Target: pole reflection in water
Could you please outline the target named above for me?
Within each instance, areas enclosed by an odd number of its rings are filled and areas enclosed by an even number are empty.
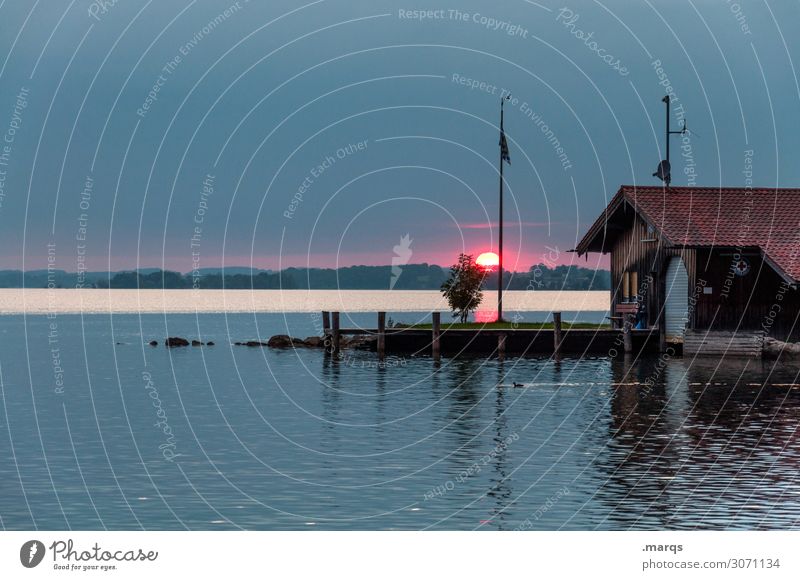
[[[496,444],[492,451],[492,463],[493,473],[490,479],[492,486],[487,492],[487,497],[494,500],[494,504],[490,509],[490,516],[486,519],[486,524],[498,529],[506,529],[507,516],[506,511],[512,500],[512,482],[509,463],[507,457],[513,437],[509,427],[506,413],[506,389],[497,387],[495,397],[494,432],[493,442]],[[504,384],[507,380],[504,362],[498,361],[497,366],[498,385]]]

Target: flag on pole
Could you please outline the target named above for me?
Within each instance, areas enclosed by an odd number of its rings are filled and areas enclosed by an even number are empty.
[[[506,161],[510,166],[511,161],[507,142],[503,127],[501,122],[500,140],[499,145],[501,149],[501,161]]]

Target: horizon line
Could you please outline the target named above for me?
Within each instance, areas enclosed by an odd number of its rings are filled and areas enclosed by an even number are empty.
[[[283,272],[290,269],[303,270],[338,270],[361,267],[366,268],[394,268],[391,264],[370,265],[366,264],[353,264],[353,265],[334,267],[310,266],[287,266],[280,269],[264,268],[253,266],[233,266],[215,267],[211,266],[200,268],[198,272],[209,271],[216,271],[220,272],[231,269],[246,269],[263,272]],[[140,273],[144,270],[149,270],[175,273],[183,275],[191,275],[195,270],[190,270],[185,272],[157,266],[142,266],[137,268],[124,268],[117,270],[93,270],[87,269],[80,271],[71,271],[58,268],[52,270],[53,272],[76,275],[82,275],[104,273],[116,274],[123,273]],[[526,270],[505,270],[505,272],[527,272],[538,266],[551,269],[561,266],[575,267],[597,271],[609,271],[605,268],[593,268],[576,264],[551,264],[537,263],[532,265]],[[24,274],[35,273],[45,273],[51,271],[47,268],[42,268],[23,270],[16,268],[1,268],[0,272],[19,272]],[[403,264],[403,268],[418,266],[435,266],[447,270],[452,266],[426,262],[413,263]]]

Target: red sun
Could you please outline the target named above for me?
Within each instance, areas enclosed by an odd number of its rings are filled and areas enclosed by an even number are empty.
[[[476,264],[488,270],[495,268],[499,265],[499,257],[496,253],[492,252],[486,252],[479,255],[476,260]]]

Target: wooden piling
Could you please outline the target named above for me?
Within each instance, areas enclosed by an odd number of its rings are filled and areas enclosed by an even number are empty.
[[[441,317],[440,312],[432,312],[432,338],[431,342],[432,348],[432,355],[434,362],[438,364],[441,358],[440,351],[440,329]]]
[[[554,344],[554,354],[559,355],[561,350],[562,336],[562,319],[561,312],[553,312],[553,322],[554,330],[553,334]]]
[[[632,314],[626,314],[623,323],[623,337],[624,353],[632,353],[633,349],[632,333],[633,321],[634,319]]]
[[[330,330],[330,313],[327,311],[322,311],[322,313],[323,335],[327,335]]]
[[[483,353],[502,359],[511,353],[517,353],[526,345],[524,352],[537,353],[553,353],[552,360],[556,362],[565,351],[576,352],[579,348],[586,352],[607,352],[632,353],[636,347],[636,352],[655,350],[658,336],[635,332],[635,315],[629,314],[616,318],[623,324],[612,329],[570,329],[569,325],[564,327],[563,312],[552,312],[553,342],[549,344],[550,338],[537,329],[500,327],[501,328],[445,329],[448,334],[447,341],[453,351]],[[364,338],[373,340],[374,348],[382,368],[389,345],[395,353],[430,353],[437,369],[441,362],[442,339],[441,312],[431,312],[432,327],[387,328],[387,312],[377,312],[378,317],[377,326],[370,325],[366,328],[342,326],[341,312],[323,312],[325,331],[325,353],[342,361],[342,348],[365,343]],[[348,338],[352,336],[357,338],[352,343]],[[566,340],[568,332],[571,339]]]
[[[330,329],[330,315],[329,311],[322,311],[322,326],[323,330],[324,350],[326,355],[332,353],[332,339]]]
[[[385,357],[385,340],[386,318],[386,312],[378,312],[378,324],[377,347],[377,351],[379,360],[383,360]]]
[[[331,313],[332,317],[332,354],[337,355],[340,353],[340,313],[337,311]]]

